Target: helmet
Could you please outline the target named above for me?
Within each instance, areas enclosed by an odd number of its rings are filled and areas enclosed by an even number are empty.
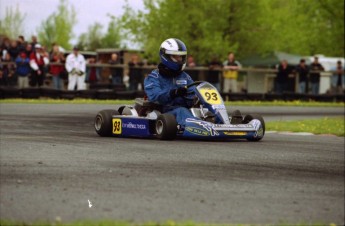
[[[166,40],[161,44],[159,53],[161,61],[161,63],[167,67],[168,68],[174,71],[181,71],[185,68],[186,64],[187,49],[185,45],[181,40],[175,38],[171,38]]]

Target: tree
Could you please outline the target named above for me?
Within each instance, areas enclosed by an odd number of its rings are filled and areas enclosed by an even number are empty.
[[[238,57],[243,57],[255,54],[264,54],[274,51],[283,51],[303,55],[311,55],[317,53],[335,56],[344,56],[344,1],[332,0],[317,0],[313,1],[291,0],[264,0],[260,1],[244,0],[190,0],[186,1],[180,0],[162,0],[158,1],[144,0],[145,11],[134,11],[127,5],[122,21],[126,30],[126,38],[139,43],[149,57],[157,60],[159,44],[164,40],[170,37],[180,38],[187,44],[188,54],[193,54],[199,63],[204,63],[214,55],[220,56],[224,59],[229,51],[235,51]]]
[[[102,47],[102,36],[103,38],[102,29],[102,25],[96,22],[88,27],[88,31],[86,33],[82,33],[79,37],[78,46],[83,50],[95,50]]]
[[[19,36],[24,34],[23,23],[26,16],[26,15],[21,14],[17,5],[15,9],[11,8],[13,7],[6,8],[6,11],[4,19],[0,20],[0,34],[2,34],[9,37],[10,38],[15,38]]]
[[[71,49],[70,41],[74,37],[73,32],[73,28],[76,23],[76,13],[73,6],[69,7],[68,4],[68,0],[60,0],[57,12],[50,15],[46,20],[42,22],[41,26],[38,30],[38,37],[41,43],[46,46],[50,48],[53,43],[57,43],[61,46],[66,49]]]
[[[124,26],[127,30],[127,38],[130,38],[129,34],[133,34],[134,37],[133,42],[141,43],[148,57],[156,61],[158,60],[158,54],[159,44],[166,39],[170,37],[178,38],[184,41],[187,45],[188,53],[193,55],[198,62],[205,62],[205,59],[209,59],[214,55],[226,55],[227,50],[237,50],[237,43],[225,41],[229,37],[223,34],[227,24],[221,15],[225,15],[227,11],[226,7],[221,7],[229,1],[221,0],[208,0],[202,1],[194,0],[184,1],[180,0],[178,1],[144,1],[145,6],[147,13],[132,11],[129,7],[125,8],[125,13],[122,18]]]
[[[102,37],[102,47],[107,48],[120,48],[121,44],[122,37],[121,36],[121,27],[119,19],[115,18],[117,17],[111,16],[109,14],[110,19],[111,19],[108,25],[108,29],[106,34]]]
[[[103,48],[120,48],[121,44],[122,37],[121,34],[121,26],[120,22],[117,18],[113,16],[108,16],[110,17],[110,21],[108,25],[107,33],[104,34],[103,30],[102,32],[103,27],[102,25],[98,23],[93,23],[95,24],[89,26],[87,32],[83,33],[79,36],[78,43],[78,45],[81,49],[95,51],[96,49]]]

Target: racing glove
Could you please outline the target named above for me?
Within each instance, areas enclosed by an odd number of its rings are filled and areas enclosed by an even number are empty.
[[[170,96],[173,98],[185,96],[187,93],[187,88],[183,87],[178,87],[180,88],[170,90]]]

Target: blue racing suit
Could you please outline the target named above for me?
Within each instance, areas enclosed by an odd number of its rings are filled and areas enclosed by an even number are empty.
[[[163,113],[170,113],[174,115],[178,124],[184,127],[186,118],[195,118],[192,114],[188,108],[191,104],[185,99],[181,97],[172,98],[170,95],[170,90],[175,89],[188,85],[194,82],[191,78],[187,73],[183,72],[179,75],[175,77],[170,77],[161,75],[158,69],[155,69],[145,78],[144,83],[144,88],[149,101],[157,103],[163,106]]]

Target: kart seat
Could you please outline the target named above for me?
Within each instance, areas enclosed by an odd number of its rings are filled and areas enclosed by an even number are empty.
[[[135,99],[135,103],[134,107],[138,113],[139,116],[146,116],[146,115],[154,110],[156,110],[160,112],[162,111],[162,105],[155,103],[151,102],[146,98],[148,97],[143,97],[145,98],[137,98]]]

